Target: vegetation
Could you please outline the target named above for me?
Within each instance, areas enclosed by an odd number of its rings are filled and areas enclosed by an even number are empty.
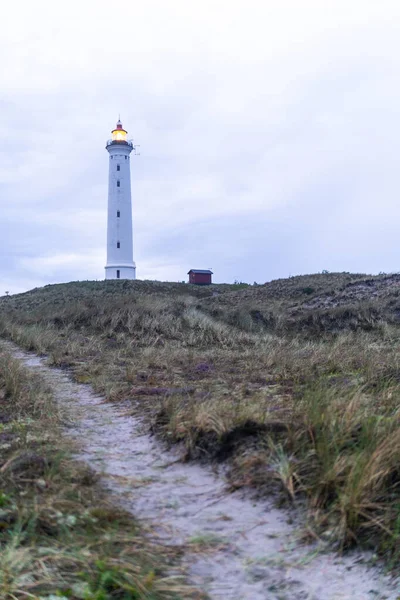
[[[0,392],[1,402],[0,425],[0,597],[4,600],[54,600],[63,598],[71,600],[161,600],[194,597],[177,579],[165,577],[166,567],[174,558],[174,550],[163,549],[164,557],[160,559],[160,551],[148,542],[131,516],[109,505],[97,486],[94,474],[85,467],[71,460],[69,445],[60,441],[60,426],[68,417],[53,401],[52,394],[40,378],[23,367],[19,361],[2,351],[0,355]]]
[[[400,382],[399,355],[400,275],[374,276],[324,273],[319,275],[296,277],[256,286],[210,286],[204,289],[189,285],[142,282],[86,282],[52,286],[16,296],[3,297],[0,302],[0,334],[31,350],[48,355],[51,364],[70,367],[76,380],[90,383],[110,400],[131,399],[132,409],[146,415],[152,429],[170,443],[181,443],[187,459],[229,460],[231,487],[252,486],[261,491],[276,489],[287,502],[306,501],[312,534],[321,535],[343,548],[357,543],[380,552],[395,562],[400,554]]]

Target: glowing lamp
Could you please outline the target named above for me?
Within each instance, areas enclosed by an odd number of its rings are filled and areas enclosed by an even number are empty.
[[[112,133],[112,140],[114,141],[121,142],[125,142],[127,141],[126,136],[127,138],[127,131],[123,129],[123,128],[122,124],[120,120],[118,120],[116,127],[111,133]]]

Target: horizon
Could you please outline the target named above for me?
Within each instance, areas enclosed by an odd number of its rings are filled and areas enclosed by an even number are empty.
[[[400,271],[396,272],[363,273],[359,272],[339,271],[325,271],[327,270],[315,273],[302,273],[290,275],[286,277],[280,277],[263,282],[249,282],[236,280],[232,282],[222,281],[214,281],[210,284],[201,285],[188,283],[189,281],[178,280],[174,281],[170,280],[144,279],[137,278],[133,280],[123,279],[88,279],[49,283],[19,292],[13,293],[7,290],[6,292],[0,294],[0,298],[23,294],[47,287],[59,285],[66,285],[80,283],[105,283],[112,282],[111,286],[118,282],[117,285],[122,285],[126,281],[130,282],[149,283],[156,283],[180,285],[189,285],[206,288],[213,285],[222,286],[222,285],[237,286],[247,286],[252,287],[265,286],[275,282],[298,278],[303,278],[314,277],[320,275],[348,275],[356,277],[369,277],[373,278],[384,277],[390,277],[400,275]]]

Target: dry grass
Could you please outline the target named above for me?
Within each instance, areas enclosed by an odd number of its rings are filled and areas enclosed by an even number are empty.
[[[155,600],[197,597],[184,583],[181,577],[166,577],[166,569],[176,563],[178,550],[155,547],[148,542],[132,517],[109,504],[104,494],[98,487],[93,473],[69,457],[71,447],[60,440],[60,425],[69,417],[53,403],[52,394],[39,377],[26,370],[17,360],[2,351],[0,355],[0,394],[1,398],[0,429],[0,597],[4,600],[53,600],[57,597],[72,600]]]
[[[232,485],[279,489],[290,502],[306,499],[313,528],[344,548],[357,542],[392,557],[394,562],[400,551],[400,438],[399,407],[400,391],[398,301],[400,279],[398,275],[373,277],[345,274],[323,274],[240,288],[216,286],[199,290],[192,286],[143,282],[82,283],[51,287],[2,300],[0,307],[0,332],[25,347],[48,354],[51,364],[70,367],[78,381],[89,382],[111,400],[131,398],[132,409],[148,416],[152,429],[171,443],[182,443],[187,458],[230,460]]]

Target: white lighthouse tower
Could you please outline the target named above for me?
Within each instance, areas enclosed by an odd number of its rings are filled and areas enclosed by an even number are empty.
[[[130,154],[135,148],[131,140],[127,140],[127,131],[123,129],[122,123],[119,119],[112,133],[112,139],[107,141],[106,148],[109,153],[109,177],[108,200],[107,249],[107,263],[105,267],[105,279],[136,279],[136,266],[133,260],[132,219],[130,169]]]

